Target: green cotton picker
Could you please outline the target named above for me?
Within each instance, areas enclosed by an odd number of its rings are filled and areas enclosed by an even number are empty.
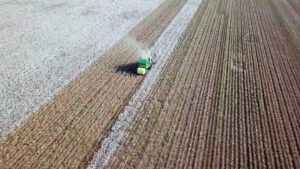
[[[137,74],[140,75],[144,75],[153,65],[154,64],[156,63],[149,57],[150,58],[142,58],[138,59],[137,64],[138,62]]]

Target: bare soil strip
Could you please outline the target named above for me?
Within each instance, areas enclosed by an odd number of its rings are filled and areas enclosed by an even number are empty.
[[[178,45],[175,50],[172,57],[163,69],[157,82],[142,104],[131,124],[127,129],[127,137],[119,143],[120,145],[115,154],[104,168],[265,168],[300,168],[300,73],[299,35],[299,23],[290,24],[290,20],[282,22],[283,18],[293,15],[294,19],[299,17],[298,12],[286,12],[292,6],[280,5],[277,0],[206,0],[198,11],[186,35]],[[285,3],[297,1],[290,0]],[[294,10],[300,7],[293,7]]]
[[[135,62],[138,56],[136,56],[137,49],[126,43],[126,40],[122,40],[107,52],[103,57],[82,73],[51,101],[32,116],[20,127],[0,143],[0,168],[75,168],[84,167],[108,131],[118,115],[125,106],[143,79],[143,76],[137,76],[127,73],[131,63]],[[185,3],[185,0],[167,0],[157,9],[128,34],[145,45],[151,47]]]

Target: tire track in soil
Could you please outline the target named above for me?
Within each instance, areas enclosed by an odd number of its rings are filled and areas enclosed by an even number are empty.
[[[122,109],[143,79],[143,77],[132,76],[125,73],[116,72],[117,66],[135,62],[136,57],[133,57],[136,49],[133,49],[122,40],[107,52],[103,58],[96,62],[73,81],[49,103],[43,107],[36,113],[23,125],[1,142],[0,149],[0,164],[1,168],[30,168],[34,167],[38,168],[49,167],[59,168],[60,167],[83,167],[86,163],[101,140],[114,121],[116,116]],[[142,42],[149,46],[153,44],[171,20],[174,18],[185,2],[184,0],[167,0],[160,7],[147,17],[128,34],[142,40]],[[144,25],[149,26],[153,29],[144,30]]]
[[[161,78],[143,103],[133,123],[128,128],[128,137],[120,143],[119,149],[106,167],[109,168],[206,168],[299,168],[300,161],[299,138],[300,130],[299,115],[299,77],[297,71],[300,67],[298,53],[295,47],[299,45],[296,41],[290,40],[287,36],[289,30],[283,28],[278,18],[283,18],[291,14],[282,12],[279,5],[275,9],[272,3],[277,0],[253,0],[245,2],[241,0],[236,1],[230,0],[223,1],[217,0],[203,2],[208,5],[200,9],[182,42],[178,44],[172,58],[161,73]]]

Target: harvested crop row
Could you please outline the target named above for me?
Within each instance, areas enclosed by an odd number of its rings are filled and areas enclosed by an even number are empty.
[[[89,159],[100,142],[113,123],[118,114],[128,102],[129,99],[143,79],[143,77],[132,76],[131,74],[127,74],[125,68],[119,68],[135,61],[137,49],[127,42],[126,38],[118,43],[105,54],[106,55],[81,74],[73,81],[49,103],[43,107],[37,112],[23,125],[1,142],[0,149],[0,168],[58,168],[63,167],[74,168],[83,167]],[[129,33],[130,37],[142,40],[146,47],[152,45],[181,8],[186,1],[182,0],[169,0],[164,3],[140,24]],[[144,30],[144,24],[151,25],[152,29]]]
[[[242,0],[207,0],[202,6],[190,27],[182,43],[179,43],[172,57],[167,64],[161,74],[161,78],[143,103],[133,122],[127,129],[127,137],[121,143],[114,156],[105,168],[300,168],[300,144],[300,112],[300,76],[296,74],[300,70],[299,59],[299,37],[294,37],[290,30],[299,30],[299,25],[289,25],[285,22],[280,22],[280,18],[284,18],[291,14],[277,11],[280,6],[274,7],[275,0],[251,0],[246,2]]]

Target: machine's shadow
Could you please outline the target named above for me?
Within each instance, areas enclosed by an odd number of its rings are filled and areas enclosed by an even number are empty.
[[[136,72],[138,67],[138,63],[128,63],[130,64],[126,64],[117,66],[116,71],[116,72],[129,74],[132,75],[136,75]]]

